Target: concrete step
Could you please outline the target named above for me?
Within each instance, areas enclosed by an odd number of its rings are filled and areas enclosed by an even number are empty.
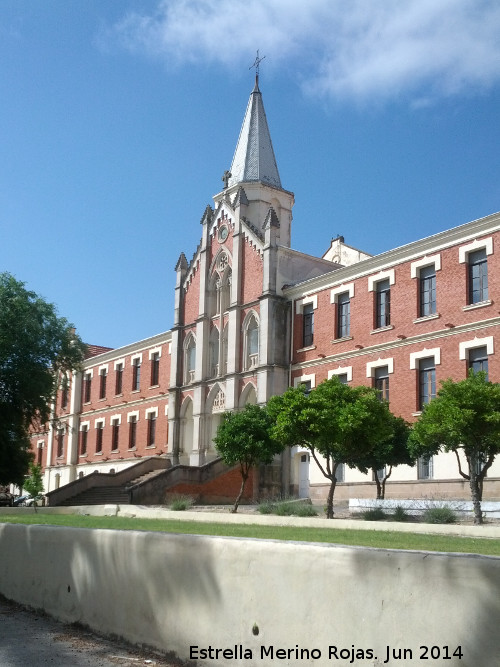
[[[89,489],[65,501],[63,504],[67,506],[82,505],[118,504],[129,504],[129,494],[121,487],[96,487],[98,488]]]

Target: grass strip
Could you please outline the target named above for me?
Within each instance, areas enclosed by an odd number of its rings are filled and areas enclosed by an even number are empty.
[[[0,517],[0,523],[14,523],[61,526],[94,529],[133,530],[202,535],[312,542],[394,549],[468,553],[495,556],[500,556],[500,539],[489,539],[401,532],[369,531],[365,530],[285,526],[272,526],[193,522],[189,521],[116,517],[105,517],[74,515],[54,515],[34,514],[21,516],[7,515]]]

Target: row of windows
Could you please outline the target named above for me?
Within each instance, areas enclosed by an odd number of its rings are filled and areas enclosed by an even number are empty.
[[[435,356],[416,359],[416,367],[418,380],[417,401],[417,410],[422,410],[423,406],[428,403],[436,396],[436,360]],[[372,378],[372,386],[377,389],[381,400],[390,401],[390,377],[392,373],[388,365],[375,367]],[[486,345],[468,349],[467,367],[475,373],[480,371],[485,372],[488,379],[488,349]],[[346,384],[350,381],[347,371],[339,373],[333,373],[341,383]],[[312,380],[307,379],[299,381],[309,392],[312,387]]]
[[[218,327],[212,327],[209,338],[207,374],[209,378],[215,378],[226,374],[227,370],[228,342],[228,326],[226,325],[223,330],[221,339]],[[250,370],[258,366],[259,346],[259,324],[255,313],[247,317],[243,327],[243,370]],[[195,381],[196,357],[196,341],[194,336],[191,332],[186,338],[184,345],[184,383],[189,384]]]
[[[126,441],[129,450],[135,450],[137,446],[137,431],[138,419],[136,415],[131,415],[128,419],[128,428],[126,431]],[[156,446],[157,416],[155,412],[149,412],[147,415],[147,426],[146,447],[152,447]],[[111,452],[118,452],[120,447],[123,430],[119,418],[113,418],[111,421]],[[86,456],[88,453],[89,437],[89,429],[88,425],[82,425],[80,432],[79,452],[80,456]],[[104,422],[97,422],[95,432],[95,453],[98,454],[102,452],[103,444],[104,426]],[[60,454],[58,448],[58,457],[63,456],[62,449]]]
[[[487,256],[485,248],[468,253],[467,273],[468,291],[467,305],[472,305],[488,301],[488,281]],[[436,265],[432,264],[419,269],[418,288],[418,317],[428,317],[437,313]],[[374,329],[380,329],[391,325],[391,280],[387,278],[374,283]],[[351,296],[349,290],[335,295],[336,310],[335,323],[335,339],[347,338],[351,335],[351,316],[350,308]],[[303,324],[302,347],[308,347],[313,344],[314,336],[314,303],[306,303],[303,307]]]
[[[160,352],[152,352],[150,362],[150,387],[158,386],[160,379]],[[139,391],[141,382],[141,357],[136,357],[132,359],[132,374],[131,391]],[[114,388],[114,395],[120,395],[123,393],[124,378],[124,362],[117,362],[115,365]],[[108,380],[108,369],[106,367],[99,369],[99,399],[105,399],[109,391]],[[82,402],[87,403],[91,402],[92,387],[92,372],[88,371],[84,375],[82,389]]]

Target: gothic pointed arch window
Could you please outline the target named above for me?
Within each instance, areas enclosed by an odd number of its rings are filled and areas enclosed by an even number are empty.
[[[186,338],[184,348],[184,361],[185,375],[184,379],[186,384],[193,383],[195,378],[196,358],[196,341],[194,336],[191,332]]]
[[[229,307],[231,299],[231,288],[232,274],[231,270],[228,265],[221,277],[219,296],[219,312],[223,313],[227,311]]]
[[[259,359],[259,322],[257,314],[253,311],[251,311],[244,320],[243,328],[244,338],[244,344],[243,348],[244,356],[244,369],[247,370],[257,367]]]
[[[207,304],[206,308],[208,317],[214,317],[218,312],[218,299],[219,279],[218,275],[215,271],[208,282],[207,295]]]
[[[228,352],[228,327],[227,323],[223,330],[222,337],[221,351],[221,355],[219,361],[219,374],[222,375],[226,374],[227,370]]]
[[[218,328],[214,326],[210,332],[209,343],[209,361],[208,376],[211,378],[217,377],[219,374],[219,353],[220,339],[219,332]]]

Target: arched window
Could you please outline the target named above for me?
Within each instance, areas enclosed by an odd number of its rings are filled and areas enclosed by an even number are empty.
[[[206,299],[207,299],[206,308],[207,313],[208,317],[214,317],[218,312],[218,281],[219,281],[217,273],[214,273],[208,284]]]
[[[226,312],[229,308],[231,296],[231,282],[232,278],[231,269],[227,268],[225,272],[221,278],[221,283],[219,295],[219,302],[220,308],[219,312],[222,313]]]
[[[256,314],[252,312],[247,317],[244,322],[243,328],[244,332],[244,346],[243,350],[244,354],[244,369],[247,370],[257,367],[259,360],[259,323]]]
[[[209,361],[208,376],[211,378],[217,377],[219,374],[219,330],[214,326],[210,334],[209,343]]]
[[[196,358],[196,342],[194,336],[191,334],[189,334],[186,340],[185,345],[185,384],[193,383],[195,378]]]
[[[219,374],[222,375],[226,374],[227,370],[228,348],[228,324],[224,328],[222,336],[221,357],[219,361]]]

